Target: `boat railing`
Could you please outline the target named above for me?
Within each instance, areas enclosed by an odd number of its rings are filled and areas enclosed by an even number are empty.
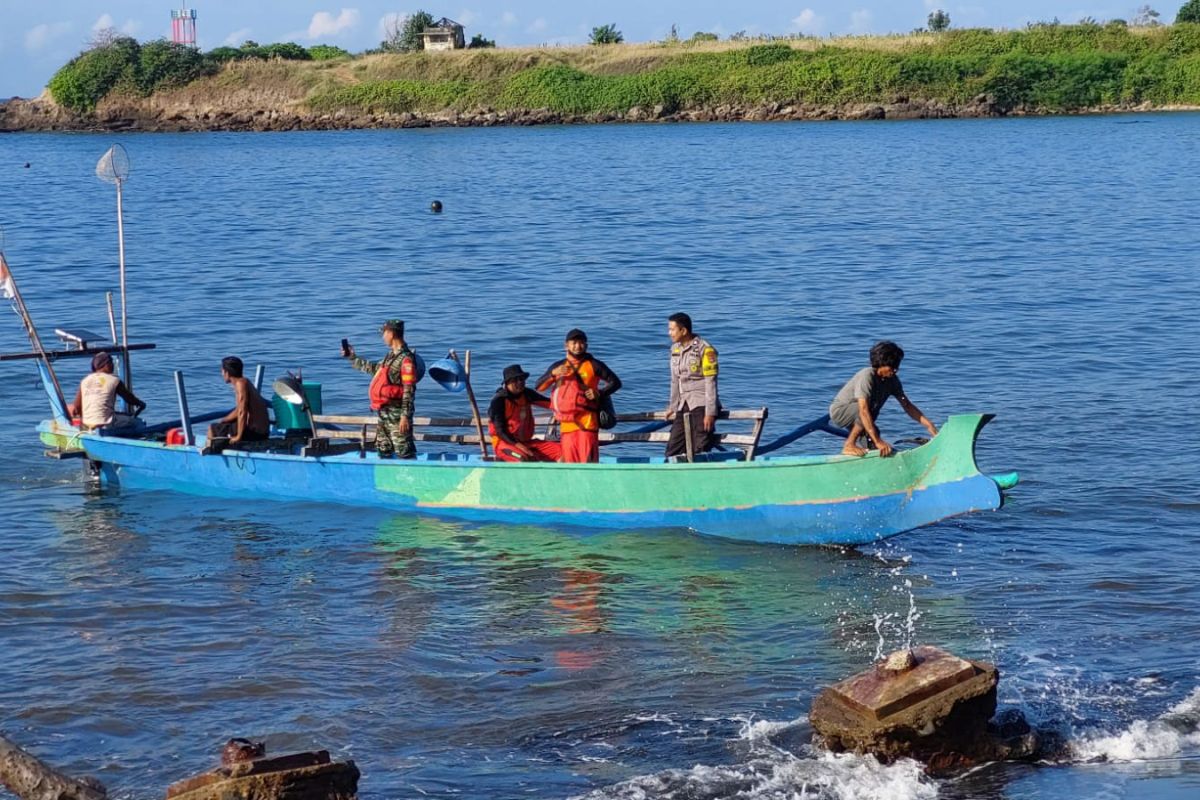
[[[311,417],[315,427],[314,434],[305,450],[305,455],[320,455],[359,451],[361,456],[374,447],[377,416],[316,414]],[[653,443],[666,444],[669,440],[671,422],[664,411],[616,414],[617,424],[644,423],[639,427],[625,431],[599,431],[599,439],[601,446],[622,443]],[[744,459],[748,461],[755,457],[769,411],[767,407],[753,409],[724,409],[718,416],[719,420],[748,423],[748,432],[718,431],[715,435],[720,446],[736,447],[742,450]],[[475,428],[475,420],[471,417],[428,417],[414,416],[413,421],[413,438],[417,441],[479,446],[481,441],[478,433],[437,431],[432,429]],[[551,435],[555,420],[548,416],[536,416],[534,424]],[[691,452],[690,418],[685,414],[684,421],[688,451],[685,455],[689,461],[695,460],[695,453]]]

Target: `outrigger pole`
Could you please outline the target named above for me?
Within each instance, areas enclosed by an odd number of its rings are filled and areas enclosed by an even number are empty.
[[[41,362],[39,366],[43,373],[43,380],[48,379],[54,390],[54,399],[58,402],[54,413],[64,419],[68,417],[65,398],[58,380],[29,313],[9,268],[3,252],[2,241],[0,241],[0,295],[14,302],[14,309],[21,318],[26,331],[34,350]]]

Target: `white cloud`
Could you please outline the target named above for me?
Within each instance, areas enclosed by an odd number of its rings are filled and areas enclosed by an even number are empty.
[[[358,9],[352,8],[342,8],[336,18],[332,13],[323,11],[314,14],[308,28],[306,36],[312,41],[323,37],[334,37],[356,26],[361,18]]]
[[[816,14],[814,10],[810,8],[804,8],[800,14],[791,20],[792,26],[801,33],[812,35],[818,35],[823,31],[824,27],[825,18]]]
[[[44,23],[35,26],[26,32],[24,36],[24,44],[27,51],[34,52],[43,49],[55,40],[70,31],[72,27],[71,22],[58,22],[50,24]]]
[[[857,34],[863,34],[869,32],[873,19],[872,13],[866,9],[860,9],[851,13],[850,20],[850,32]]]
[[[517,23],[518,19],[515,13],[511,11],[506,11],[502,14],[501,23],[506,26],[511,26]]]
[[[231,33],[221,43],[225,46],[237,47],[249,39],[253,29],[247,27],[239,29]]]
[[[135,36],[141,28],[141,24],[132,19],[128,19],[118,27],[110,13],[104,13],[92,24],[91,29],[92,33],[98,33],[105,30],[114,29],[128,36]]]
[[[941,7],[941,0],[923,0],[923,4],[925,9],[931,11],[935,10]]]
[[[532,22],[527,28],[527,32],[532,33],[539,33],[544,31],[547,29],[548,25],[547,21],[543,18],[539,17]]]
[[[462,9],[455,18],[455,20],[464,26],[469,26],[478,19],[478,14],[470,9]]]

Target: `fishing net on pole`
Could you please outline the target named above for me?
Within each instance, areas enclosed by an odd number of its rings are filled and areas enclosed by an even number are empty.
[[[103,155],[97,163],[96,170],[97,177],[106,182],[113,184],[123,181],[128,177],[130,170],[130,163],[128,155],[124,147],[119,144],[115,144]]]

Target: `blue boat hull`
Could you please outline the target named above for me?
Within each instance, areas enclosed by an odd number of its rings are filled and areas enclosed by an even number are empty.
[[[348,455],[314,458],[292,454],[232,452],[202,456],[196,449],[74,432],[73,440],[99,466],[104,482],[120,488],[166,490],[244,500],[300,500],[389,509],[463,520],[600,529],[629,528],[682,528],[735,540],[772,544],[853,546],[871,543],[948,517],[1001,507],[1002,495],[996,482],[975,470],[972,452],[968,472],[938,478],[939,463],[953,460],[935,451],[916,458],[928,445],[892,458],[799,457],[707,464],[504,465],[461,457],[444,460],[388,462]],[[561,496],[583,496],[583,504],[598,505],[606,486],[620,494],[620,482],[653,482],[661,488],[654,508],[635,508],[634,498],[612,500],[618,507],[563,507],[561,500],[538,503],[535,478],[550,474]],[[872,492],[855,488],[849,478],[832,481],[848,490],[845,497],[806,496],[805,487],[820,481],[830,482],[830,471],[837,469],[849,477],[879,469],[898,473],[895,490]],[[717,489],[746,480],[753,470],[751,483],[793,485],[783,502],[744,502]],[[496,499],[505,495],[487,489],[502,479],[509,489],[530,486],[529,499],[518,492],[519,501]],[[719,498],[709,506],[694,502],[697,484],[702,496]],[[55,431],[54,423],[45,423],[42,438]],[[978,429],[987,421],[982,415],[975,424]],[[705,480],[715,487],[704,492]]]

